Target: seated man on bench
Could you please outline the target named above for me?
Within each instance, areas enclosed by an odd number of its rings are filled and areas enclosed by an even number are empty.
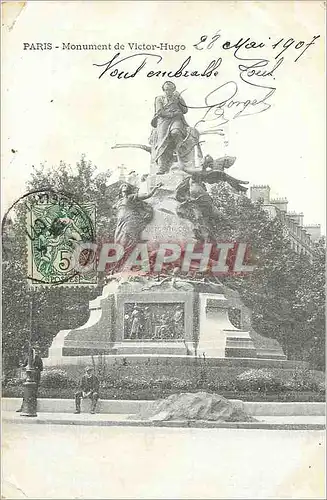
[[[91,406],[91,411],[90,413],[94,414],[95,412],[97,402],[99,398],[99,381],[97,377],[93,373],[93,369],[90,367],[86,367],[86,373],[82,377],[80,386],[80,390],[75,393],[75,403],[76,407],[75,414],[79,414],[81,411],[81,399],[90,398],[92,403]]]

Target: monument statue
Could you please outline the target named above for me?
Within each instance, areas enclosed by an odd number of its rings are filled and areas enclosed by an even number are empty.
[[[168,172],[173,163],[173,153],[176,152],[178,157],[179,148],[182,142],[187,137],[188,125],[184,117],[188,110],[187,106],[184,100],[176,90],[175,84],[169,81],[164,83],[162,87],[164,94],[155,98],[155,114],[151,122],[153,129],[152,135],[155,153],[153,160],[158,163],[159,167],[158,174],[163,174]]]
[[[120,188],[119,195],[119,199],[115,206],[117,210],[117,223],[114,238],[115,243],[119,243],[126,249],[132,247],[140,241],[140,235],[148,223],[152,220],[153,214],[153,210],[152,206],[144,202],[144,200],[151,198],[153,195],[161,185],[159,182],[147,195],[138,195],[138,189],[129,184],[123,184]]]
[[[203,157],[200,140],[200,132],[194,127],[190,127],[187,123],[184,116],[188,110],[187,106],[184,100],[176,90],[176,86],[171,82],[167,82],[162,86],[165,95],[156,97],[155,102],[155,113],[151,123],[152,129],[149,141],[150,146],[142,144],[129,143],[125,144],[117,144],[111,149],[122,148],[138,148],[146,151],[151,154],[151,164],[159,167],[157,174],[161,175],[168,172],[174,163],[180,167],[187,166],[195,163],[195,150],[200,161]]]
[[[200,137],[202,134],[194,127],[187,127],[187,132],[185,137],[179,145],[178,154],[174,149],[170,161],[168,162],[167,169],[164,173],[168,172],[170,168],[176,165],[179,169],[179,165],[185,166],[195,163],[195,152],[200,163],[203,158],[203,153],[201,147]],[[159,163],[156,159],[157,154],[156,150],[157,138],[157,130],[153,127],[149,140],[149,146],[147,145],[134,143],[118,144],[112,147],[112,149],[131,148],[141,149],[151,154],[151,159],[152,165],[156,165]],[[163,172],[156,172],[160,174]]]
[[[175,198],[180,204],[178,211],[178,215],[189,219],[195,222],[195,230],[196,236],[200,241],[211,236],[211,225],[212,219],[218,218],[220,213],[208,191],[205,184],[216,184],[220,182],[226,182],[238,192],[245,192],[248,190],[242,185],[249,183],[246,181],[242,181],[231,176],[222,170],[215,169],[208,167],[214,161],[209,155],[203,160],[202,169],[192,169],[184,168],[183,171],[190,175],[178,185],[175,192]]]
[[[212,155],[206,154],[203,161],[207,168],[214,170],[218,170],[223,171],[229,168],[235,163],[237,157],[225,156],[217,159],[213,159]]]
[[[152,130],[149,141],[151,146],[140,144],[117,144],[112,148],[140,148],[152,154],[152,163],[159,165],[158,166],[157,176],[167,173],[174,163],[178,162],[181,167],[194,163],[194,150],[196,149],[198,158],[202,160],[203,156],[199,140],[200,134],[197,129],[189,126],[186,121],[184,115],[188,112],[188,108],[182,96],[176,90],[176,85],[172,82],[168,81],[163,84],[162,88],[164,95],[156,96],[154,105],[155,113],[151,121]]]
[[[121,267],[121,262],[111,269],[101,296],[90,302],[90,321],[81,328],[60,332],[51,349],[54,360],[60,350],[60,356],[95,354],[148,356],[150,363],[151,357],[197,355],[212,357],[231,357],[250,358],[259,356],[280,359],[286,358],[280,347],[273,346],[272,353],[266,348],[256,347],[252,338],[251,322],[242,302],[212,274],[212,264],[216,261],[213,255],[204,270],[197,259],[193,259],[185,272],[167,259],[159,271],[155,268],[155,276],[143,269],[132,274]],[[149,261],[156,262],[156,252],[161,243],[179,242],[186,252],[186,244],[191,243],[197,252],[201,252],[201,242],[218,240],[220,210],[210,193],[210,185],[226,183],[238,193],[246,193],[246,182],[230,176],[225,171],[235,163],[236,157],[226,156],[215,159],[209,155],[203,156],[199,140],[201,133],[195,128],[190,127],[184,118],[189,108],[172,82],[165,82],[162,88],[164,94],[155,98],[155,113],[151,122],[152,128],[150,146],[133,143],[113,146],[140,148],[151,154],[149,170],[140,178],[130,165],[131,170],[121,167],[119,196],[116,204],[117,218],[114,241],[124,247],[125,257],[139,242],[149,242]],[[227,311],[233,307],[241,310],[241,320],[239,329],[230,322]],[[148,194],[141,195],[135,184],[146,182]],[[66,229],[66,220],[59,220],[59,229]]]

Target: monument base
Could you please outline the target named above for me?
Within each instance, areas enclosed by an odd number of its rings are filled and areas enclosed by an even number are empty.
[[[101,359],[101,363],[105,362],[108,366],[133,365],[137,366],[144,365],[154,365],[158,367],[168,365],[177,366],[202,365],[204,363],[208,366],[215,366],[223,368],[237,367],[252,368],[264,368],[271,369],[276,368],[285,369],[308,368],[309,364],[306,362],[293,360],[261,358],[259,357],[254,358],[230,357],[221,358],[213,357],[203,357],[203,355],[182,355],[160,354],[123,354],[119,355],[114,354],[110,355],[93,356],[96,365]],[[93,363],[91,355],[83,355],[79,356],[75,356],[63,356],[59,359],[55,359],[48,357],[43,360],[45,368],[55,367],[72,368],[79,368],[81,375],[86,367]]]
[[[132,354],[137,355],[167,355],[171,356],[175,355],[179,355],[183,356],[187,354],[187,348],[185,343],[181,342],[137,342],[128,341],[118,344],[114,344],[118,355]]]
[[[128,278],[113,278],[104,288],[101,296],[90,302],[90,317],[86,324],[76,329],[62,331],[55,337],[49,350],[49,356],[45,364],[49,366],[63,365],[65,358],[79,357],[108,356],[195,357],[210,358],[287,359],[277,342],[263,337],[254,332],[251,326],[249,311],[242,303],[236,294],[219,283],[199,281],[173,276],[158,280],[148,277],[132,276]],[[230,308],[240,308],[240,324],[237,328],[230,320]]]

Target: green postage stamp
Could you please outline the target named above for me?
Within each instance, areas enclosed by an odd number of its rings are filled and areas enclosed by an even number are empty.
[[[32,285],[89,285],[96,284],[96,272],[92,270],[85,275],[80,274],[74,267],[73,255],[79,244],[94,241],[95,237],[96,209],[94,204],[90,203],[79,204],[68,195],[51,191],[43,191],[30,194],[25,202],[26,212],[27,256],[28,275]]]

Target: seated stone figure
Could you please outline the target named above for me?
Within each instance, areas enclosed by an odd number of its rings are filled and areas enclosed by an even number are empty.
[[[151,142],[154,143],[154,156],[153,161],[157,163],[159,167],[158,174],[163,174],[168,172],[173,163],[174,157],[174,152],[178,158],[180,146],[187,135],[188,125],[184,116],[188,110],[187,106],[184,100],[177,91],[174,83],[168,81],[163,84],[162,88],[164,92],[164,95],[156,97],[155,102],[155,114],[151,122],[152,127],[156,130],[152,134],[152,138]]]
[[[97,377],[93,373],[93,369],[90,367],[86,367],[86,373],[82,377],[80,384],[80,390],[75,393],[75,400],[76,408],[75,413],[78,414],[81,412],[81,399],[90,398],[92,402],[91,409],[91,413],[94,414],[96,409],[96,405],[99,398],[99,381]]]

